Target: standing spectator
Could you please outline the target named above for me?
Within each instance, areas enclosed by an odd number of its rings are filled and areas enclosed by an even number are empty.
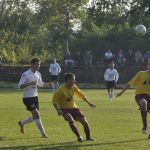
[[[74,66],[75,64],[75,62],[72,56],[71,55],[70,51],[67,51],[65,55],[64,56],[64,62],[65,66]]]
[[[126,61],[126,59],[124,55],[122,50],[119,50],[119,53],[117,55],[117,61],[118,65],[123,65]]]
[[[84,60],[86,67],[92,67],[92,60],[93,58],[91,50],[88,50],[84,56]]]
[[[44,83],[42,80],[41,75],[38,71],[40,66],[41,61],[37,58],[33,58],[31,61],[31,69],[30,69],[23,73],[19,82],[18,87],[20,88],[24,88],[23,102],[26,107],[27,110],[31,112],[32,116],[29,117],[25,119],[18,122],[18,124],[20,127],[21,134],[22,133],[24,133],[24,125],[25,125],[31,122],[35,121],[36,125],[38,128],[42,136],[42,138],[46,138],[48,137],[44,129],[41,119],[39,111],[38,93],[38,87],[50,87],[50,83]]]
[[[149,58],[150,60],[150,51],[146,51],[146,53],[144,55],[144,62],[146,62]]]
[[[135,61],[136,63],[140,63],[144,61],[143,58],[143,56],[140,50],[138,50],[135,54]]]
[[[51,76],[52,86],[52,87],[55,92],[55,89],[57,89],[59,85],[58,78],[59,73],[61,72],[61,68],[59,64],[57,63],[55,57],[52,61],[52,62],[49,67],[49,71]]]
[[[113,58],[113,55],[111,51],[109,50],[105,52],[104,60],[105,64],[106,65],[110,63],[108,62],[111,62]]]
[[[127,54],[127,60],[129,63],[133,63],[134,61],[134,54],[132,50],[130,48]]]

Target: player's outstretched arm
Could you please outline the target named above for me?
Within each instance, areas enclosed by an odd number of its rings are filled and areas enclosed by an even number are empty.
[[[130,89],[130,85],[128,84],[115,96],[117,97],[121,96],[129,87]]]
[[[96,106],[91,102],[86,98],[88,97],[84,97],[84,99],[88,104],[91,108],[95,108]]]

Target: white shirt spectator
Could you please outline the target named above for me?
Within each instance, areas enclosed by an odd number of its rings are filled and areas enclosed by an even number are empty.
[[[113,68],[113,69],[108,68],[108,70],[107,68],[104,74],[104,77],[105,81],[113,81],[117,82],[119,78],[119,75],[117,70]]]
[[[109,49],[105,54],[105,59],[111,59],[113,56],[111,52],[110,51]]]
[[[59,64],[57,63],[51,63],[49,69],[49,73],[50,71],[51,75],[57,75],[61,72],[61,68]]]
[[[26,87],[25,86],[24,95],[23,97],[25,98],[29,97],[33,97],[38,96],[38,86],[41,87],[43,87],[44,83],[42,80],[41,75],[37,70],[34,74],[31,70],[30,68],[29,70],[23,73],[19,82],[18,87],[21,88],[19,87],[23,84],[31,83],[30,82],[34,81],[38,84],[34,85],[30,85]]]

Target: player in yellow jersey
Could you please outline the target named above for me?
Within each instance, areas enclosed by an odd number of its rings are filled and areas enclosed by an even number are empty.
[[[143,71],[139,71],[128,83],[121,92],[116,95],[117,97],[122,95],[126,90],[132,86],[135,86],[136,88],[135,93],[135,97],[136,103],[140,106],[141,114],[143,125],[142,131],[144,135],[145,134],[147,133],[147,112],[150,112],[150,59],[148,59],[147,64],[147,70]]]
[[[84,94],[75,84],[75,75],[71,73],[66,73],[65,76],[65,84],[60,87],[54,94],[52,100],[54,106],[59,116],[62,115],[67,122],[68,120],[69,125],[71,129],[77,137],[79,142],[82,142],[83,140],[83,139],[80,135],[76,126],[74,123],[74,120],[78,121],[83,125],[86,136],[86,140],[89,141],[94,141],[94,140],[90,135],[90,130],[88,122],[84,115],[80,110],[75,103],[74,95],[75,97],[75,95],[79,97],[79,98],[84,100],[91,108],[94,108],[95,106],[94,104],[90,102]]]

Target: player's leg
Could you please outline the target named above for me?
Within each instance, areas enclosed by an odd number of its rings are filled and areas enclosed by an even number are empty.
[[[79,142],[82,142],[83,140],[83,139],[80,135],[76,126],[74,123],[74,120],[72,116],[68,113],[64,114],[66,115],[63,115],[66,121],[68,121],[70,127],[73,132],[77,137]]]
[[[20,132],[23,133],[24,133],[24,125],[25,125],[32,122],[34,120],[32,116],[31,116],[27,118],[23,120],[21,120],[19,121],[18,124],[20,127]],[[23,102],[29,112],[30,109],[30,105],[32,104],[32,99],[30,98],[23,98]]]
[[[42,135],[43,138],[47,138],[48,137],[46,133],[41,120],[39,111],[37,110],[39,109],[33,109],[35,110],[31,110],[31,112],[37,127],[38,127],[39,130]]]
[[[90,133],[90,129],[87,119],[84,117],[80,117],[76,119],[83,125],[85,134],[86,136],[86,140],[89,141],[96,141],[92,138],[91,137]]]
[[[136,100],[136,101],[140,107],[141,111],[141,114],[143,126],[142,130],[143,134],[147,133],[147,101],[143,98],[144,99]]]

